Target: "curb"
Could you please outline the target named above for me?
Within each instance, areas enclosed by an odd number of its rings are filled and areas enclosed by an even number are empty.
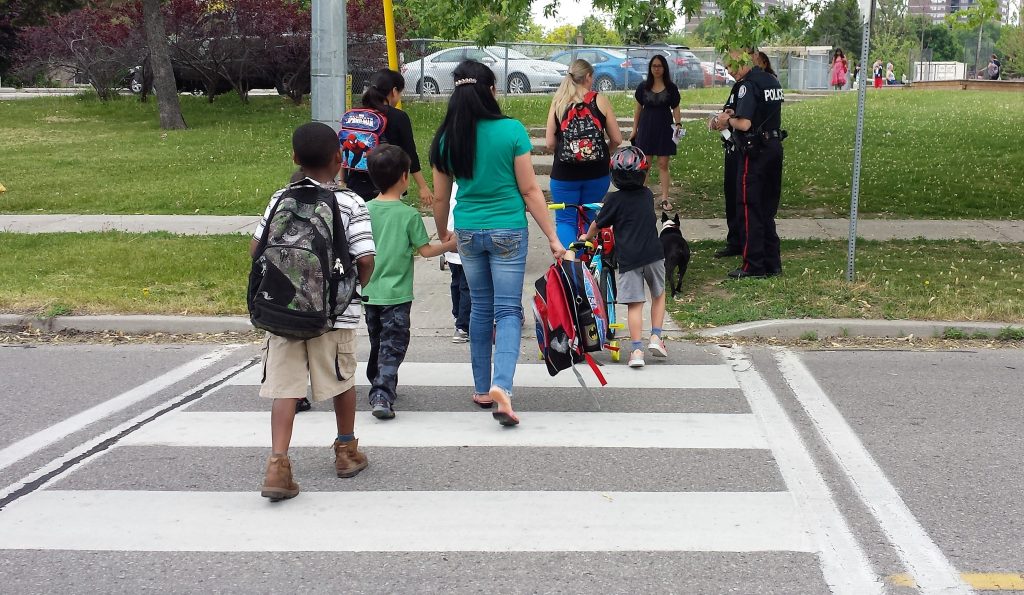
[[[1024,332],[1024,325],[1017,323],[938,321],[842,319],[781,319],[751,322],[694,331],[695,335],[708,338],[802,338],[812,332],[817,338],[842,337],[897,338],[912,335],[919,337],[940,337],[949,330],[955,330],[969,336],[980,332],[992,336],[1008,328]],[[126,334],[146,334],[247,333],[255,331],[247,317],[239,316],[100,315],[92,316],[63,316],[40,318],[30,315],[0,314],[0,327],[26,327],[47,332],[70,330],[89,332],[118,332]],[[443,336],[447,329],[413,329],[414,336]],[[686,336],[686,329],[672,331],[672,336]],[[366,329],[358,329],[364,335]]]
[[[949,330],[956,330],[968,336],[978,333],[994,335],[1008,328],[1024,331],[1024,326],[1018,323],[940,321],[846,319],[781,319],[750,322],[696,331],[697,335],[704,337],[781,338],[801,338],[810,333],[816,334],[816,338],[847,337],[901,338],[911,335],[918,337],[940,337]]]

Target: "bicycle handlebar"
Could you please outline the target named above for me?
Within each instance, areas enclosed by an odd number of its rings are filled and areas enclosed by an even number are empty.
[[[569,205],[565,203],[551,203],[547,205],[549,210],[563,210],[567,208],[581,208],[589,210],[600,210],[604,204],[600,203],[588,203],[577,205]]]

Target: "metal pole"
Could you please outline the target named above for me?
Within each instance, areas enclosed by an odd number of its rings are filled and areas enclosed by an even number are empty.
[[[504,71],[505,89],[505,93],[506,97],[510,94],[509,81],[510,77],[509,66],[509,47],[505,45]]]
[[[347,0],[313,0],[312,7],[311,72],[311,99],[313,120],[326,123],[336,130],[340,129],[340,118],[347,109]]]
[[[853,282],[855,275],[855,260],[859,198],[864,117],[864,110],[866,95],[866,86],[867,76],[863,76],[869,57],[871,25],[873,21],[874,9],[874,1],[871,0],[871,5],[867,17],[862,24],[862,50],[861,54],[862,74],[858,87],[858,102],[852,184],[848,243],[847,276],[847,282]]]

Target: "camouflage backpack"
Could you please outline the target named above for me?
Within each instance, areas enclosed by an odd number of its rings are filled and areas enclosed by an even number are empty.
[[[249,278],[247,300],[252,326],[289,338],[307,339],[319,336],[332,329],[337,316],[343,313],[354,297],[357,278],[336,198],[330,189],[300,183],[288,186],[269,214],[253,260]]]

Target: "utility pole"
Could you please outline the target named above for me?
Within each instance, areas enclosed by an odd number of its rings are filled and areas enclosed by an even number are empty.
[[[855,260],[861,167],[862,161],[861,157],[863,138],[864,114],[866,95],[866,86],[870,45],[870,33],[874,15],[875,0],[860,0],[862,24],[861,74],[858,86],[858,105],[856,125],[850,214],[848,238],[847,281],[852,283],[855,278]]]
[[[339,130],[341,117],[348,108],[347,101],[347,0],[312,0],[311,78],[311,100],[313,120],[325,123]]]

